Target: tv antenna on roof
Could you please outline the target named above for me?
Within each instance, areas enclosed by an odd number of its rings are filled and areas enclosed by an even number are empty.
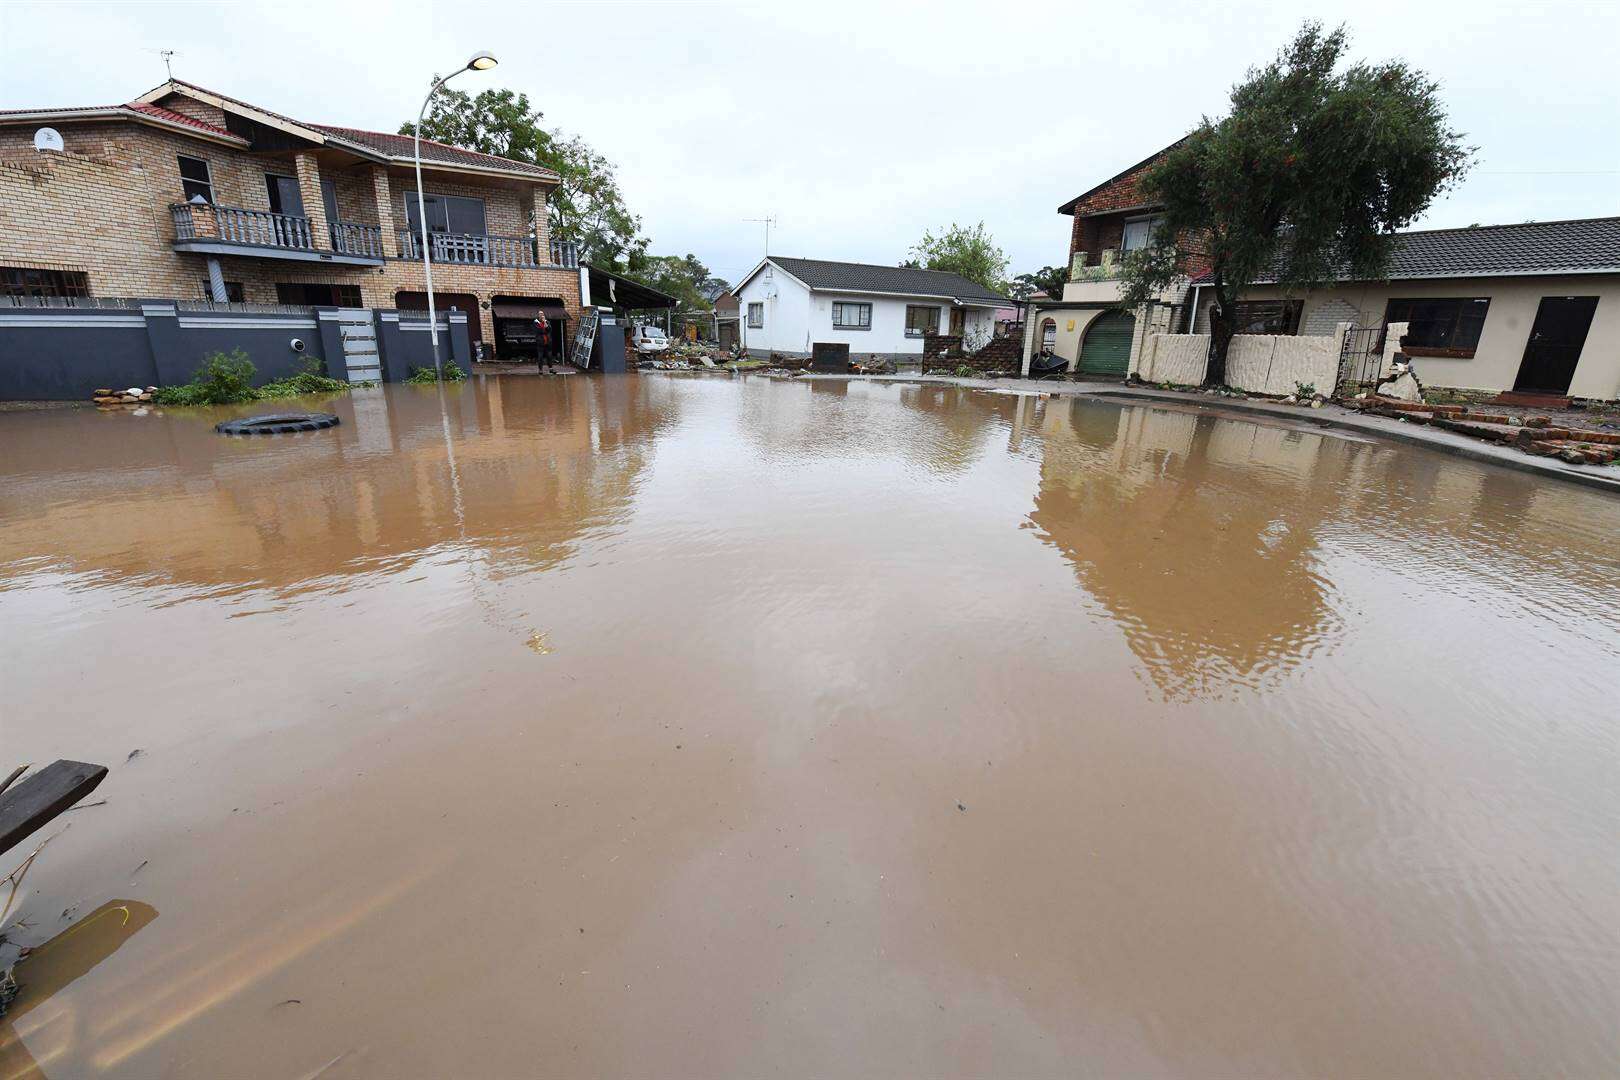
[[[168,80],[172,81],[173,77],[171,61],[173,57],[177,54],[176,50],[170,49],[149,50],[147,52],[156,52],[161,58],[165,66],[166,74]]]
[[[776,223],[776,219],[772,215],[767,217],[756,219],[745,219],[745,221],[752,223],[763,223],[765,231],[765,253],[768,257],[769,251],[769,239],[771,226]]]

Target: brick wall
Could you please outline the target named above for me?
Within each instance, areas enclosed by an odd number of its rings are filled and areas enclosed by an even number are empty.
[[[1097,265],[1102,251],[1122,247],[1124,224],[1127,218],[1151,211],[1152,203],[1140,188],[1142,175],[1162,157],[1162,151],[1126,173],[1109,181],[1073,205],[1070,250],[1070,262],[1080,251],[1088,254],[1088,264]],[[1209,267],[1200,237],[1184,232],[1178,238],[1178,244],[1192,255],[1188,267],[1189,278],[1195,278],[1207,272]]]
[[[217,204],[269,210],[265,173],[298,174],[291,157],[252,154],[208,141],[128,122],[62,124],[66,152],[43,154],[32,149],[33,126],[0,128],[0,266],[42,267],[86,272],[92,295],[193,299],[206,297],[206,257],[175,251],[171,204],[182,201],[178,154],[208,160]],[[421,262],[388,259],[382,267],[339,266],[255,256],[219,256],[226,281],[241,283],[246,302],[275,303],[277,283],[356,284],[366,306],[394,308],[399,291],[424,291]],[[435,265],[436,292],[473,293],[484,303],[499,295],[560,299],[572,318],[578,318],[580,303],[577,271]],[[364,163],[344,169],[329,167],[322,177],[334,180],[341,219],[385,226],[384,209],[397,229],[404,226],[402,169],[387,171]],[[544,188],[444,183],[427,180],[427,190],[485,198],[490,233],[526,237],[529,214],[545,214]],[[479,309],[483,340],[493,342],[494,328],[488,310]],[[384,251],[396,252],[396,238],[385,230]]]

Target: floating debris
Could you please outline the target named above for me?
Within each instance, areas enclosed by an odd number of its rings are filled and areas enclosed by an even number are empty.
[[[553,650],[549,642],[547,633],[536,631],[532,631],[525,645],[532,651],[540,655],[549,655]]]

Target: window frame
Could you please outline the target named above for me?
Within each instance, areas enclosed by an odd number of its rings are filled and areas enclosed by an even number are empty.
[[[211,165],[208,159],[186,154],[177,154],[177,168],[179,172],[182,195],[181,202],[190,203],[194,194],[203,194],[206,202],[210,205],[214,205],[216,201],[212,182]],[[206,179],[199,180],[185,176],[184,163],[188,161],[200,163]],[[197,192],[191,190],[187,185],[199,185],[202,190]]]
[[[1419,304],[1452,304],[1456,306],[1450,317],[1450,325],[1447,331],[1448,342],[1444,344],[1401,344],[1401,351],[1408,355],[1460,359],[1471,359],[1475,357],[1488,315],[1492,297],[1487,296],[1401,297],[1392,296],[1386,300],[1383,324],[1385,332],[1392,322],[1405,322],[1409,324],[1407,337],[1402,341],[1411,341],[1412,335],[1411,306]],[[1477,319],[1464,319],[1465,313],[1470,313],[1468,305],[1479,304]],[[1406,305],[1406,316],[1397,314],[1397,305]],[[1471,343],[1465,324],[1473,325]],[[1438,320],[1428,318],[1419,321],[1431,323]]]
[[[764,329],[764,303],[759,301],[748,302],[746,314],[747,328],[752,329]]]
[[[871,330],[872,302],[846,301],[833,301],[831,307],[832,328],[839,330],[866,332]],[[840,322],[842,308],[855,308],[859,314],[858,319],[865,320],[852,323]]]
[[[488,235],[488,204],[486,199],[481,197],[430,192],[423,189],[422,194],[428,204],[423,209],[429,214],[429,234],[477,236]],[[482,228],[476,232],[452,231],[449,227],[449,199],[477,204]],[[420,217],[413,221],[412,216],[417,214],[418,202],[416,190],[408,190],[404,193],[407,230],[419,237],[421,230]],[[443,228],[435,227],[433,210],[442,209]],[[434,206],[434,200],[438,200],[437,207]]]
[[[365,306],[359,284],[347,282],[276,282],[277,302],[290,306],[357,308]],[[306,293],[295,299],[291,298],[289,290],[306,290],[312,288],[318,288],[331,290],[330,301],[312,301]],[[342,299],[337,295],[341,289],[347,294]]]
[[[1273,329],[1263,326],[1260,330],[1236,329],[1235,334],[1257,334],[1267,336],[1298,336],[1302,322],[1303,302],[1299,299],[1280,298],[1268,300],[1247,300],[1235,302],[1233,306],[1232,321],[1234,327],[1241,327],[1265,316],[1258,314],[1261,309],[1275,308],[1275,317],[1281,320],[1281,328]],[[1244,317],[1245,308],[1249,312],[1248,317]]]
[[[267,204],[271,212],[284,216],[307,219],[308,215],[303,203],[302,192],[296,176],[268,171],[264,174],[267,194]],[[298,213],[293,213],[285,208],[284,190],[280,186],[280,181],[290,181],[293,193],[298,199]]]
[[[920,338],[931,334],[938,335],[940,324],[940,309],[939,305],[921,304],[907,304],[905,308],[905,325],[904,336],[908,338]],[[915,326],[913,316],[914,312],[925,312],[932,315],[931,326]]]
[[[1154,234],[1159,226],[1167,216],[1161,212],[1127,217],[1122,224],[1119,250],[1123,254],[1127,252],[1138,250],[1146,250],[1151,248]],[[1146,223],[1147,227],[1145,242],[1139,247],[1132,247],[1127,244],[1127,240],[1130,234],[1131,225]]]
[[[243,283],[239,281],[225,281],[228,303],[245,303],[245,295]],[[200,299],[213,301],[211,284],[206,277],[200,280]]]
[[[91,297],[87,272],[54,268],[0,265],[0,296],[27,297]]]

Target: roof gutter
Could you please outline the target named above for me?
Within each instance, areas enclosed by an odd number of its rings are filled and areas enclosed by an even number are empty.
[[[1402,274],[1381,278],[1337,278],[1315,287],[1319,289],[1345,285],[1360,285],[1409,281],[1473,279],[1483,279],[1505,277],[1551,277],[1620,274],[1620,265],[1601,267],[1480,271],[1464,271],[1423,274]],[[1245,287],[1279,285],[1277,278],[1251,281]],[[1193,284],[1210,285],[1210,281],[1204,280]]]

